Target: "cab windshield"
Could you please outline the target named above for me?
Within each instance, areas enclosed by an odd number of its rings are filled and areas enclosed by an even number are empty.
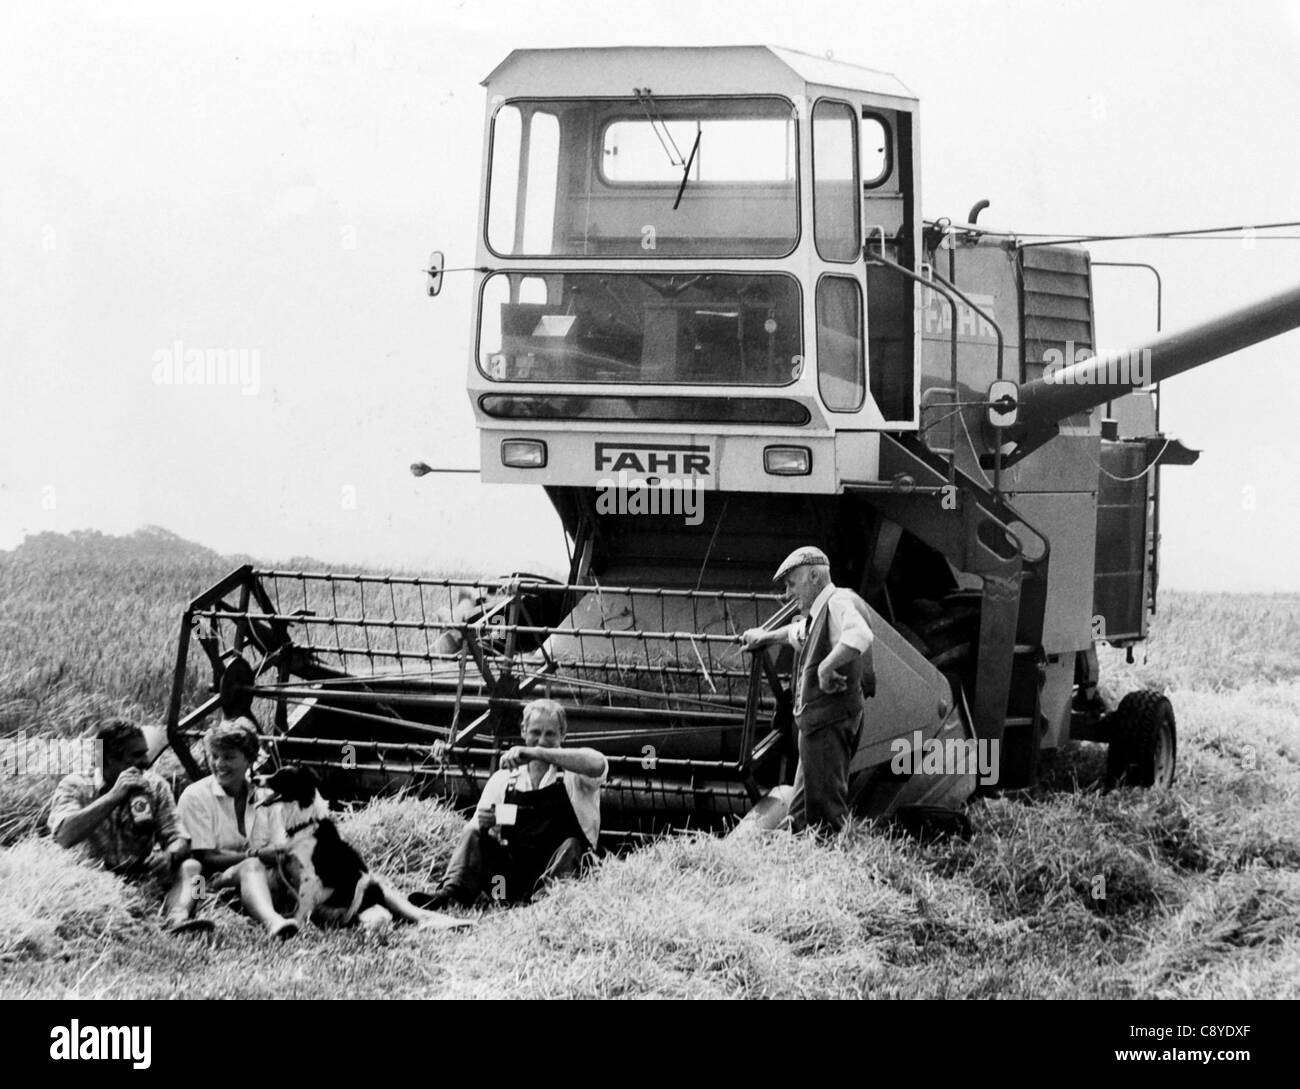
[[[485,281],[482,294],[478,354],[480,371],[495,381],[663,384],[784,385],[796,380],[803,366],[799,287],[792,277],[782,274],[743,274],[526,273],[495,273]]]
[[[633,99],[573,100],[514,100],[497,109],[492,125],[487,232],[488,247],[498,256],[783,256],[793,250],[798,238],[797,129],[793,107],[786,99],[770,97],[713,99],[657,98],[644,91]]]

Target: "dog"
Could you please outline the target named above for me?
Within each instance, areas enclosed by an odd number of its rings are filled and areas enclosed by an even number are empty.
[[[396,918],[423,927],[450,929],[471,925],[469,921],[417,908],[369,869],[357,851],[341,837],[319,788],[319,779],[309,767],[287,766],[257,781],[268,793],[256,803],[261,806],[281,805],[287,841],[276,856],[279,878],[298,901],[294,917],[300,927],[310,919],[324,925],[347,926],[358,922],[367,929],[384,928]]]

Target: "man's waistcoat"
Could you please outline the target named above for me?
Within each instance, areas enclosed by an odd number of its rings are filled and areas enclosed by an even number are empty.
[[[801,652],[796,659],[794,673],[797,682],[794,713],[800,729],[807,729],[822,723],[856,716],[863,708],[865,699],[875,694],[875,680],[871,647],[837,671],[848,681],[845,690],[838,693],[824,693],[818,682],[818,667],[834,648],[830,638],[830,602],[829,598],[807,633]],[[832,594],[846,594],[865,621],[869,619],[868,607],[854,591],[837,587]]]

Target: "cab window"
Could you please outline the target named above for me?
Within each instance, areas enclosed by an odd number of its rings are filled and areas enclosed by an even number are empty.
[[[861,253],[858,176],[857,125],[855,110],[847,103],[819,99],[813,110],[814,234],[817,252],[825,261],[846,262],[856,260]]]
[[[858,282],[853,277],[829,275],[819,280],[816,296],[818,385],[821,398],[829,410],[840,412],[854,412],[863,405],[865,394],[865,365],[862,330],[862,297]]]

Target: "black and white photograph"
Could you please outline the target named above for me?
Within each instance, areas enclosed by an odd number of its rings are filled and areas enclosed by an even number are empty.
[[[1264,1020],[1300,993],[1300,150],[1300,0],[916,0],[208,2],[56,0],[8,5],[0,17],[0,910],[0,998],[27,1001],[34,1061],[171,1071],[191,1000],[217,1000],[214,1025],[351,999],[359,1027],[384,1032],[389,1000],[1022,1000],[1013,1012],[966,1004],[981,1032],[1004,1034],[1013,1015],[1043,1049],[1079,1048],[1079,1070],[1252,1064],[1284,1037]],[[877,1007],[884,1034],[923,1016],[912,1004]],[[1108,1017],[1078,1043],[1059,1025]]]

